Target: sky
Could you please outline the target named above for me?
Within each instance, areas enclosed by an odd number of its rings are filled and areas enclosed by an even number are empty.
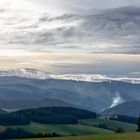
[[[65,0],[1,0],[0,3],[0,69],[3,70],[7,69],[29,68],[41,70],[45,71],[49,73],[58,74],[97,74],[115,77],[129,77],[140,78],[140,29],[140,0]]]

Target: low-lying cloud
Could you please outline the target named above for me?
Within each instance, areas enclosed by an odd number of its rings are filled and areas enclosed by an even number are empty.
[[[109,107],[111,108],[116,106],[124,102],[124,101],[120,95],[120,93],[119,92],[115,92],[115,94],[113,98],[112,105]]]
[[[79,81],[90,82],[106,82],[119,81],[127,82],[135,84],[140,83],[140,78],[136,78],[122,77],[110,77],[106,75],[96,74],[51,74],[44,71],[34,70],[36,69],[21,68],[23,69],[17,69],[1,70],[0,73],[0,77],[9,77],[13,76],[25,78],[38,79],[48,79],[65,80]],[[118,92],[115,92],[114,95],[111,107],[113,107],[123,102],[123,100]]]

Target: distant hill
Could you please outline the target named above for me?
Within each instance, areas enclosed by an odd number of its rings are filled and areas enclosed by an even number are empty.
[[[56,99],[41,99],[43,100],[39,99],[41,100],[14,100],[12,101],[0,100],[0,108],[9,109],[25,109],[32,108],[47,107],[56,107],[54,106],[59,107],[72,107],[81,108],[75,105],[70,104],[66,102]]]
[[[116,106],[112,108],[106,110],[101,113],[103,115],[111,115],[115,114],[120,115],[125,115],[134,117],[138,117],[140,113],[140,101],[129,101],[131,102],[126,102]]]
[[[29,101],[33,100],[52,99],[56,99],[79,107],[84,109],[93,111],[94,112],[101,112],[101,111],[111,107],[111,106],[119,104],[125,101],[140,100],[140,93],[139,95],[140,88],[140,84],[137,84],[120,81],[112,81],[96,82],[78,81],[68,80],[44,79],[33,79],[17,77],[0,77],[0,100],[16,101],[29,100]]]

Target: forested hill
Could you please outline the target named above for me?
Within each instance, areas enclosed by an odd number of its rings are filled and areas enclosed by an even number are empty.
[[[15,112],[4,115],[0,115],[0,124],[7,125],[14,125],[27,124],[31,121],[47,124],[78,124],[80,119],[96,118],[96,113],[84,110],[68,107],[44,107],[46,108],[32,109],[22,110]]]

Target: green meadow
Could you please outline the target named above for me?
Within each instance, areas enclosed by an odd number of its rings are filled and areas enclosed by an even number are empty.
[[[137,129],[137,125],[136,124],[132,124],[124,122],[123,122],[112,120],[102,118],[98,118],[96,119],[90,119],[82,120],[79,122],[83,125],[90,126],[91,127],[97,125],[102,124],[106,125],[109,129],[114,130],[118,129],[116,128],[121,128],[128,132],[135,131]]]
[[[21,128],[29,132],[36,133],[47,133],[45,132],[49,133],[54,132],[64,135],[72,135],[70,134],[79,135],[86,135],[99,134],[112,133],[112,131],[110,130],[103,129],[91,126],[81,125],[82,124],[74,125],[49,125],[37,123],[32,122],[30,125],[20,126],[13,126],[11,127],[17,128]]]

